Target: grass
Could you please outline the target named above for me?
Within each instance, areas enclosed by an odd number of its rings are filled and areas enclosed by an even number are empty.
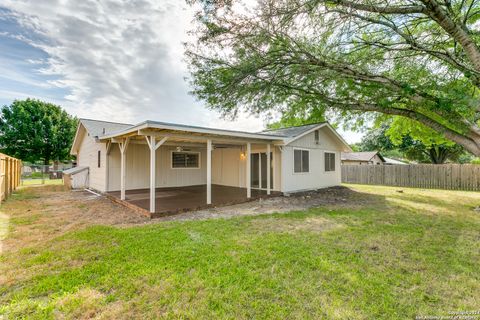
[[[42,180],[41,178],[22,179],[21,184],[21,186],[25,186],[44,185],[62,185],[63,183],[63,179],[49,179],[48,177]]]
[[[402,188],[403,194],[393,187],[349,186],[357,192],[350,200],[358,205],[323,207],[288,213],[201,221],[167,222],[124,228],[93,226],[66,234],[44,243],[5,253],[1,256],[0,281],[0,318],[51,319],[55,318],[154,319],[160,318],[209,319],[215,318],[234,319],[268,318],[277,319],[411,319],[418,315],[446,315],[453,311],[479,310],[480,303],[480,213],[472,209],[480,205],[480,194],[471,192],[439,191]],[[15,201],[36,205],[40,199],[20,195],[7,205],[15,205]],[[10,217],[11,225],[30,223],[29,219]],[[23,193],[35,192],[27,189]]]

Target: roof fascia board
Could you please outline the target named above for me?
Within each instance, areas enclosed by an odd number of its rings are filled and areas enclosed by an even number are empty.
[[[110,134],[98,137],[100,140],[112,138],[132,133],[137,131],[137,135],[140,130],[151,129],[159,129],[177,131],[192,132],[218,136],[235,137],[250,139],[265,140],[279,141],[283,141],[284,137],[269,135],[253,133],[241,132],[226,130],[218,129],[198,128],[198,127],[193,128],[189,128],[185,126],[179,126],[164,124],[160,124],[144,122],[130,128]]]
[[[86,128],[85,127],[81,121],[82,120],[79,120],[73,142],[70,151],[70,155],[76,155],[76,153],[75,146],[77,145],[79,137],[80,129],[80,127],[84,127],[85,132],[86,132]]]
[[[379,153],[381,152],[377,152],[376,155],[378,155],[379,158],[384,162],[386,162],[385,158]]]
[[[246,138],[251,138],[265,140],[283,140],[283,137],[273,135],[269,135],[254,133],[218,129],[200,128],[201,127],[188,128],[188,126],[179,126],[167,124],[148,123],[148,127],[151,128],[168,130],[201,133],[215,135],[230,136]]]

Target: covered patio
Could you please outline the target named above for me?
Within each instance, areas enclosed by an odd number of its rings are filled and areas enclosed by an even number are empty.
[[[248,201],[259,197],[281,194],[274,187],[274,182],[280,190],[278,179],[274,176],[279,176],[280,168],[280,155],[281,149],[276,147],[283,140],[279,136],[215,129],[177,126],[156,122],[146,122],[129,129],[101,137],[101,141],[107,143],[107,194],[111,197],[142,209],[153,216],[214,206],[233,204]],[[252,169],[252,158],[256,161]],[[274,165],[273,156],[277,160]]]
[[[156,188],[155,195],[155,204],[156,212],[151,215],[152,217],[187,211],[196,210],[209,207],[229,205],[245,202],[251,200],[269,196],[265,190],[253,189],[251,193],[251,197],[247,199],[246,189],[242,188],[212,184],[212,202],[208,205],[206,202],[207,186],[205,185],[178,187]],[[125,201],[149,212],[150,206],[150,189],[138,189],[136,190],[126,190]],[[107,193],[111,196],[120,199],[120,191]],[[280,195],[280,192],[271,192],[271,195]]]

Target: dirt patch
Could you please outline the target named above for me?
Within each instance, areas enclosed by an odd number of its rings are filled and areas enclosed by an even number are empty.
[[[105,298],[105,295],[97,290],[84,288],[74,293],[67,294],[58,300],[56,306],[56,317],[60,319],[94,319],[102,310]]]
[[[154,219],[153,221],[188,220],[199,220],[217,218],[227,218],[235,216],[248,216],[273,213],[279,213],[293,211],[298,211],[320,206],[357,208],[380,201],[379,199],[371,195],[356,192],[348,188],[339,186],[312,191],[283,196],[262,199],[235,205],[219,207],[183,213],[171,216]]]
[[[67,190],[62,186],[46,186],[42,187],[30,187],[18,190],[10,199],[3,204],[0,213],[2,217],[0,227],[3,231],[3,241],[1,241],[2,235],[0,235],[0,241],[3,245],[3,251],[9,251],[23,248],[46,241],[70,231],[80,229],[92,225],[127,225],[149,222],[149,219],[140,215],[134,211],[111,201],[104,197],[95,195],[86,191],[73,191]]]
[[[0,220],[0,246],[4,252],[12,251],[50,240],[68,232],[84,228],[92,225],[129,226],[167,221],[196,220],[245,216],[303,210],[314,207],[323,206],[347,207],[364,206],[378,200],[366,194],[359,193],[344,187],[336,187],[286,196],[273,197],[240,204],[182,213],[155,219],[150,219],[129,208],[114,202],[103,196],[99,196],[85,191],[70,191],[61,186],[44,186],[42,187],[27,187],[19,190],[2,206]],[[327,227],[325,221],[310,221],[308,228],[322,230]],[[296,224],[293,228],[302,228]],[[279,229],[290,227],[283,226]]]

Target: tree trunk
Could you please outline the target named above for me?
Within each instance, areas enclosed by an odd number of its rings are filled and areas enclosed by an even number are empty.
[[[49,165],[50,159],[47,157],[45,157],[44,160],[44,165],[43,163],[44,169],[42,171],[45,173],[49,173]]]
[[[448,154],[448,150],[445,148],[441,146],[432,146],[429,150],[429,155],[430,159],[433,164],[444,164],[447,159]]]

